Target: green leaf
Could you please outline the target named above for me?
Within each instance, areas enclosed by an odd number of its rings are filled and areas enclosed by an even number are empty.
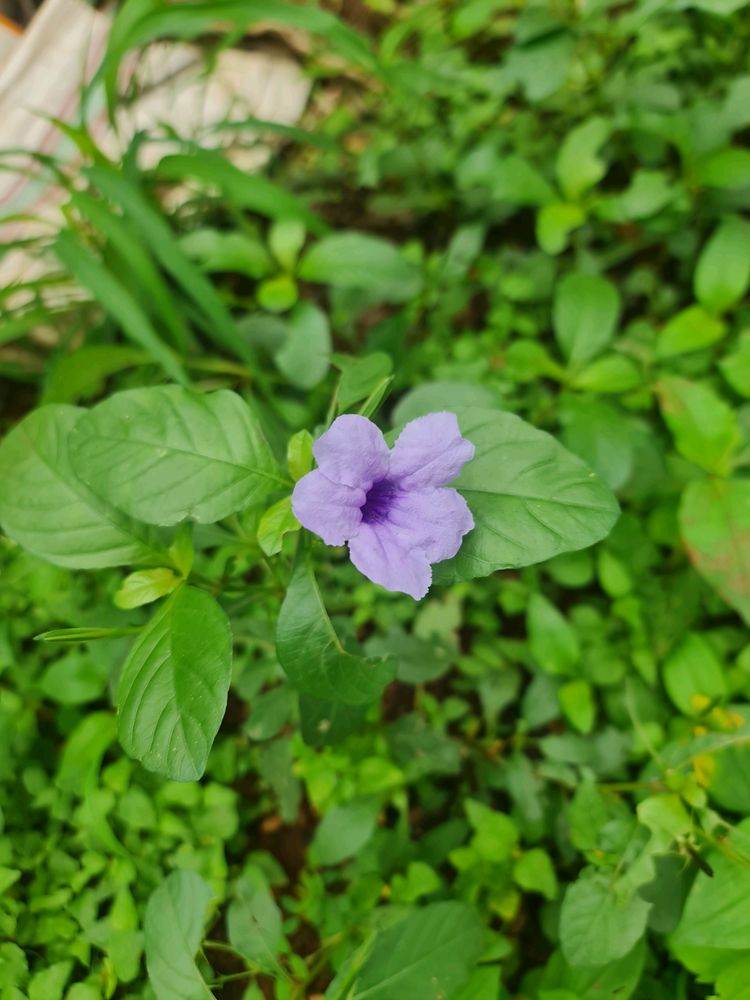
[[[210,750],[224,714],[231,675],[232,635],[228,619],[216,601],[202,591],[184,585],[164,603],[138,637],[122,669],[117,696],[120,740],[126,752],[141,762],[145,768],[177,781],[197,780],[204,772]]]
[[[426,414],[438,412],[444,409],[455,411],[471,406],[480,406],[490,408],[497,405],[499,401],[498,393],[486,387],[470,382],[435,381],[419,385],[407,392],[397,403],[392,414],[392,424],[397,427]]]
[[[273,556],[281,551],[284,537],[287,533],[298,531],[300,526],[292,511],[291,504],[291,496],[287,496],[278,501],[265,511],[258,525],[258,542],[264,553],[268,556]]]
[[[737,217],[730,217],[721,224],[704,247],[698,260],[694,277],[694,287],[697,300],[711,312],[721,313],[735,305],[744,297],[750,283],[750,224]]]
[[[484,945],[484,927],[472,907],[460,902],[439,902],[427,906],[380,933],[356,981],[350,1000],[434,1000],[439,996],[450,997],[468,978],[480,956]]]
[[[610,353],[593,361],[575,376],[571,383],[574,388],[588,392],[606,394],[618,394],[632,391],[640,387],[642,383],[642,378],[638,365],[630,358],[621,354]]]
[[[710,646],[702,636],[696,633],[689,633],[676,649],[669,654],[663,665],[663,681],[669,696],[680,711],[689,717],[702,714],[714,701],[723,697],[727,693],[721,663]]]
[[[295,483],[312,469],[313,459],[313,438],[309,431],[301,430],[291,436],[288,442],[286,455],[289,474]]]
[[[95,492],[129,514],[151,524],[172,525],[191,517],[201,523],[212,523],[257,503],[284,483],[261,430],[248,407],[239,396],[227,390],[201,395],[178,387],[168,386],[128,390],[110,397],[79,420],[71,437],[71,457],[76,471]]]
[[[745,332],[740,336],[736,349],[719,361],[719,367],[722,374],[733,390],[746,399],[750,397],[750,332]]]
[[[51,698],[59,704],[70,705],[83,704],[96,700],[101,697],[107,685],[109,668],[105,662],[86,653],[72,651],[51,664],[45,671],[39,683],[39,687],[46,697]]]
[[[575,201],[586,191],[597,184],[604,177],[607,168],[605,163],[598,155],[599,150],[610,135],[611,125],[605,118],[593,117],[571,131],[563,141],[558,154],[556,165],[556,172],[563,193],[568,200]]]
[[[527,205],[540,206],[556,200],[554,190],[540,173],[525,159],[515,154],[497,159],[491,174],[491,194],[494,199],[521,206]]]
[[[434,581],[444,583],[487,575],[498,569],[525,566],[548,559],[560,553],[587,547],[607,536],[619,514],[617,501],[604,484],[587,466],[547,434],[536,429],[510,413],[479,409],[457,411],[462,434],[476,445],[476,454],[452,485],[467,499],[476,526],[466,537],[457,557],[435,566]]]
[[[569,885],[564,898],[560,915],[560,939],[562,952],[567,962],[572,966],[602,965],[620,958],[631,950],[645,932],[651,905],[636,893],[618,894],[604,875],[584,877]]]
[[[553,318],[555,336],[566,359],[572,365],[581,365],[600,354],[613,338],[619,317],[620,301],[617,290],[612,283],[599,276],[580,273],[575,273],[566,276],[558,283],[555,296]]]
[[[127,576],[114,596],[114,604],[121,609],[132,609],[152,602],[173,592],[180,583],[180,578],[169,568],[156,568],[136,572]]]
[[[532,848],[525,851],[513,866],[513,879],[516,884],[526,891],[539,893],[549,900],[554,900],[558,893],[558,883],[554,867],[549,855],[546,851],[540,848]]]
[[[326,812],[316,830],[311,847],[315,863],[324,866],[336,865],[348,858],[355,856],[369,841],[375,831],[377,819],[380,809],[379,803],[372,799],[355,799],[339,806],[335,806]]]
[[[660,380],[656,387],[662,414],[673,435],[677,450],[686,458],[710,472],[725,476],[731,470],[734,455],[741,442],[741,434],[735,413],[710,387],[678,377],[668,377]]]
[[[542,250],[551,255],[556,255],[562,252],[567,246],[570,233],[584,223],[586,219],[585,211],[578,205],[561,202],[555,202],[542,207],[537,215],[536,226],[536,236],[538,243]]]
[[[707,859],[713,870],[712,878],[700,870],[689,893],[680,922],[672,940],[680,947],[700,947],[745,950],[750,949],[750,911],[747,902],[750,897],[750,869],[717,851],[711,853]],[[728,846],[746,856],[750,853],[750,840],[746,821],[730,833]]]
[[[357,657],[345,651],[326,612],[318,586],[309,563],[302,558],[295,569],[282,605],[277,624],[276,647],[278,658],[291,683],[299,692],[319,699],[355,705],[367,704],[377,699],[384,688],[395,677],[395,665],[390,659]]]
[[[683,495],[679,509],[680,530],[690,559],[698,571],[714,588],[728,604],[735,608],[746,622],[750,624],[750,480],[728,480],[712,478],[690,482]]]
[[[659,358],[666,358],[706,348],[722,338],[727,329],[724,323],[700,306],[694,305],[683,310],[673,317],[660,332],[656,347]]]
[[[517,826],[510,817],[473,799],[467,799],[465,803],[466,814],[474,833],[470,846],[482,859],[494,863],[499,863],[509,860],[518,844],[519,834]]]
[[[282,274],[267,279],[258,286],[256,294],[258,303],[261,308],[273,313],[285,312],[292,308],[298,300],[299,294],[297,284],[291,276]]]
[[[171,873],[152,894],[147,904],[144,921],[144,948],[149,979],[158,1000],[211,1000],[212,995],[195,965],[194,958],[203,937],[203,929],[208,907],[213,897],[213,890],[197,873],[185,870],[176,870]]]
[[[408,300],[419,292],[422,282],[419,266],[406,260],[394,245],[378,237],[356,232],[339,232],[321,239],[303,256],[298,269],[299,277],[306,281],[324,284],[337,288],[351,288],[374,291],[380,293],[382,301],[399,302]]]
[[[750,151],[736,148],[725,147],[702,160],[697,168],[697,178],[698,182],[707,186],[728,190],[739,189],[750,186]]]
[[[185,386],[189,381],[175,355],[161,339],[137,299],[70,230],[61,230],[56,239],[54,249],[57,256],[78,282],[92,294],[96,300],[115,320],[128,338],[148,353],[170,378]]]
[[[279,970],[278,953],[289,949],[282,927],[282,916],[263,873],[259,868],[252,866],[245,870],[236,883],[233,900],[229,905],[227,913],[227,930],[230,944],[245,958],[269,973],[275,973]]]
[[[273,355],[276,365],[292,384],[300,388],[309,389],[316,385],[324,379],[329,370],[331,347],[331,337],[327,315],[310,302],[302,302],[294,310],[288,320],[288,333],[284,345]]]
[[[149,561],[164,556],[158,540],[147,530],[100,498],[78,479],[71,463],[69,448],[72,434],[87,412],[71,406],[54,404],[34,410],[12,430],[0,445],[0,522],[6,534],[34,554],[58,565],[70,568],[93,569]]]
[[[530,651],[534,660],[543,671],[551,675],[569,676],[573,671],[580,657],[580,647],[575,631],[560,611],[538,591],[531,595],[528,603],[526,624]]]
[[[223,232],[213,229],[197,229],[180,238],[179,244],[182,250],[190,259],[199,263],[203,270],[210,273],[219,272],[229,272],[243,274],[255,279],[263,278],[274,270],[273,261],[260,238],[236,231]]]
[[[304,742],[309,746],[318,747],[340,743],[353,734],[361,732],[368,705],[348,705],[339,701],[319,699],[308,695],[299,695],[300,729]]]
[[[559,698],[561,707],[566,718],[577,731],[584,734],[591,732],[594,724],[596,713],[596,705],[591,686],[586,680],[577,679],[562,685],[559,691]]]
[[[338,390],[337,397],[339,412],[343,412],[357,403],[367,399],[378,386],[391,375],[393,364],[389,355],[382,352],[375,352],[366,355],[357,360],[346,368],[342,375]]]

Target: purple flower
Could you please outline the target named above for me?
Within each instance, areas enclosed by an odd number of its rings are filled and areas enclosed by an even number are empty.
[[[456,416],[446,411],[417,418],[405,426],[391,451],[376,425],[360,415],[343,415],[316,441],[313,450],[319,467],[297,481],[292,498],[292,508],[299,522],[332,546],[348,543],[351,561],[367,578],[391,591],[403,591],[417,600],[425,596],[432,580],[431,564],[455,556],[465,535],[475,526],[466,501],[455,489],[445,487],[474,455],[474,445],[462,437]]]

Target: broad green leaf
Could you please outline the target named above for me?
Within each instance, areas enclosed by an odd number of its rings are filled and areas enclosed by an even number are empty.
[[[528,892],[536,892],[553,901],[558,895],[558,881],[552,861],[548,853],[540,848],[532,848],[523,852],[522,856],[513,865],[513,879],[516,884]]]
[[[710,312],[721,313],[735,305],[743,298],[750,284],[750,223],[736,217],[731,217],[722,223],[706,244],[698,260],[694,277],[695,296]]]
[[[147,904],[144,921],[144,948],[149,979],[158,1000],[211,1000],[212,995],[197,968],[194,959],[202,940],[208,907],[213,897],[213,891],[206,881],[195,872],[187,870],[175,870],[152,893]]]
[[[263,278],[274,270],[274,265],[269,253],[260,238],[236,231],[221,231],[213,229],[197,229],[180,238],[179,244],[183,252],[192,260],[198,263],[204,271],[209,273],[220,272],[230,272],[247,275],[254,279]]]
[[[555,200],[554,190],[540,173],[525,159],[516,155],[499,158],[491,175],[491,194],[493,198],[515,205],[543,205]]]
[[[712,648],[700,634],[690,632],[675,650],[669,654],[663,665],[663,678],[665,687],[671,699],[681,712],[688,716],[702,715],[712,703],[726,694],[726,686],[721,663]]]
[[[169,568],[155,568],[134,572],[127,576],[114,596],[114,604],[121,609],[132,609],[152,602],[173,592],[180,583],[180,578]]]
[[[528,605],[526,622],[529,647],[532,656],[537,665],[546,673],[553,675],[571,676],[580,657],[580,649],[577,636],[573,628],[563,614],[545,597],[538,591],[531,595]]]
[[[86,714],[68,737],[63,751],[55,781],[58,787],[66,791],[80,792],[90,778],[98,773],[104,754],[115,741],[117,729],[115,718],[111,711]]]
[[[162,551],[158,541],[149,530],[138,524],[103,500],[78,479],[72,465],[69,450],[71,438],[77,425],[86,415],[86,411],[62,404],[52,404],[33,411],[10,432],[0,446],[0,523],[6,534],[34,554],[58,565],[70,568],[93,569],[155,560]]]
[[[484,860],[494,863],[500,863],[510,859],[518,845],[519,833],[517,826],[510,817],[473,799],[467,799],[464,804],[468,820],[474,832],[471,842],[472,849]]]
[[[571,383],[574,388],[588,392],[606,394],[616,394],[633,391],[642,385],[642,377],[638,366],[634,360],[622,354],[610,353],[593,361],[575,376]]]
[[[635,893],[619,894],[606,876],[595,874],[590,877],[584,877],[569,885],[564,898],[560,915],[560,939],[563,956],[571,966],[602,965],[620,958],[632,949],[645,932],[651,904]]]
[[[739,189],[750,186],[750,151],[736,148],[726,147],[703,159],[697,168],[697,178],[699,183],[712,187],[729,190]]]
[[[543,206],[537,214],[536,227],[536,235],[539,246],[548,254],[556,255],[562,252],[567,246],[570,233],[582,225],[586,219],[585,211],[578,205],[561,202],[555,202]]]
[[[461,902],[438,902],[422,908],[380,934],[356,981],[350,1000],[434,1000],[439,996],[450,997],[469,977],[482,952],[484,943],[484,928],[473,908]]]
[[[283,274],[268,278],[259,285],[256,292],[257,301],[261,308],[272,313],[280,313],[288,311],[297,303],[299,296],[298,286],[290,275]]]
[[[750,480],[710,478],[689,483],[683,495],[679,510],[680,529],[689,557],[698,571],[718,592],[727,603],[736,609],[746,622],[750,624]]]
[[[605,118],[593,117],[571,131],[564,139],[557,156],[556,171],[561,188],[566,198],[575,202],[585,191],[597,184],[603,177],[606,172],[606,163],[598,155],[600,149],[610,135],[611,125]]]
[[[591,686],[588,681],[581,679],[576,679],[563,684],[559,690],[559,698],[561,707],[566,718],[577,731],[585,734],[592,731],[596,715],[596,705]]]
[[[607,536],[619,514],[617,501],[604,484],[586,465],[547,434],[531,426],[513,414],[476,408],[457,411],[462,433],[477,446],[475,456],[452,484],[466,499],[474,517],[475,527],[466,537],[456,558],[434,566],[434,582],[445,583],[487,575],[498,569],[525,566],[548,559],[560,553],[587,547]]]
[[[566,394],[560,398],[559,420],[562,427],[561,444],[586,464],[610,490],[619,490],[629,481],[633,472],[635,459],[634,437],[631,423],[616,405],[592,396]]]
[[[320,383],[329,371],[331,347],[331,337],[327,315],[313,304],[308,302],[302,302],[294,309],[287,322],[288,334],[284,343],[274,356],[276,365],[292,384],[303,389],[309,389]]]
[[[330,285],[337,288],[354,288],[379,292],[383,301],[401,302],[412,298],[421,288],[420,267],[406,260],[394,245],[378,237],[358,232],[340,232],[322,238],[304,254],[298,269],[299,277],[306,281]]]
[[[418,417],[446,409],[454,411],[470,406],[480,406],[490,408],[499,404],[499,394],[490,389],[475,383],[467,382],[435,381],[419,385],[406,393],[395,406],[392,416],[392,425],[400,426]]]
[[[288,441],[286,455],[288,472],[294,482],[296,482],[311,470],[313,462],[313,438],[309,431],[301,430],[292,435]]]
[[[324,814],[315,832],[311,847],[316,864],[327,866],[338,864],[348,858],[356,855],[368,842],[375,831],[380,806],[377,800],[369,799],[354,799],[342,805],[335,806]]]
[[[656,387],[663,416],[672,433],[677,450],[686,458],[710,472],[725,476],[730,471],[734,455],[741,442],[741,435],[736,416],[730,407],[709,387],[678,377],[668,377],[660,380]]]
[[[271,557],[281,551],[284,537],[287,533],[299,530],[300,526],[292,511],[291,504],[291,496],[287,496],[278,501],[265,511],[258,525],[258,543],[265,554]]]
[[[642,938],[631,951],[616,961],[585,967],[573,967],[566,963],[560,951],[554,953],[544,969],[543,982],[545,986],[566,988],[571,991],[576,1000],[628,1000],[633,994],[641,978],[646,954],[645,942]]]
[[[44,695],[60,704],[69,705],[83,704],[96,700],[101,697],[107,685],[109,670],[107,663],[87,652],[71,651],[53,663],[46,669],[39,682],[39,686]]]
[[[688,896],[681,920],[672,938],[679,947],[701,947],[744,950],[750,949],[750,909],[747,902],[750,897],[750,869],[717,851],[711,853],[707,859],[713,870],[712,878],[701,871],[697,875]],[[746,821],[732,831],[729,837],[729,846],[746,857],[750,851],[750,839]]]
[[[390,357],[383,352],[375,352],[363,356],[347,367],[342,374],[337,394],[339,411],[343,411],[366,399],[390,376],[393,369],[393,364]]]
[[[700,306],[694,305],[683,310],[673,317],[660,332],[656,347],[658,356],[662,358],[666,358],[706,348],[721,339],[727,330],[723,321],[712,315]]]
[[[353,734],[361,731],[368,705],[351,705],[332,700],[325,700],[306,695],[299,695],[300,729],[304,741],[308,746],[318,747],[340,743]]]
[[[740,336],[736,349],[719,361],[719,367],[723,376],[735,392],[746,399],[750,398],[750,331],[744,331]]]
[[[172,525],[190,517],[202,523],[212,523],[255,504],[284,483],[261,430],[247,405],[234,393],[224,390],[202,395],[178,387],[168,386],[128,390],[108,398],[79,420],[71,437],[71,457],[76,471],[95,492],[129,514],[151,524]]]
[[[395,664],[388,659],[359,657],[346,652],[329,618],[309,562],[303,559],[298,564],[291,579],[277,622],[276,649],[278,658],[292,685],[301,693],[318,699],[355,705],[366,704],[378,699],[384,687],[395,677]]]
[[[228,908],[227,915],[227,930],[230,944],[245,958],[269,973],[275,973],[279,970],[278,954],[288,948],[282,925],[282,916],[263,873],[259,868],[253,866],[245,870],[238,880],[234,891],[235,895]]]
[[[231,675],[232,637],[229,623],[223,610],[207,593],[184,585],[164,603],[138,637],[122,669],[117,696],[120,740],[126,752],[141,762],[145,768],[177,781],[197,780],[204,772],[210,750],[224,714]]]
[[[611,341],[617,325],[620,308],[620,301],[616,286],[600,276],[580,273],[574,273],[563,278],[557,286],[554,304],[553,321],[556,338],[565,357],[571,365],[581,365],[596,357]]]

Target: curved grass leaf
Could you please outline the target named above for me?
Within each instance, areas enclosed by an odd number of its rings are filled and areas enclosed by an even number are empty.
[[[476,445],[476,455],[451,485],[465,497],[474,517],[475,527],[466,537],[458,554],[452,559],[434,566],[435,583],[447,583],[487,575],[498,569],[517,568],[545,560],[561,553],[584,548],[606,537],[617,520],[619,509],[616,499],[599,477],[549,435],[531,426],[513,414],[476,408],[457,411],[462,434]]]
[[[173,386],[129,390],[115,395],[88,412],[79,422],[71,439],[71,455],[75,470],[93,490],[126,512],[150,524],[172,525],[190,517],[204,524],[217,521],[255,503],[284,484],[267,443],[249,408],[238,395],[224,389],[204,396]]]
[[[189,381],[176,357],[159,336],[138,301],[89,249],[68,230],[62,230],[55,239],[54,250],[61,262],[81,285],[91,293],[101,307],[114,318],[128,338],[148,352],[155,362],[161,366],[167,375],[185,386]]]
[[[6,534],[34,554],[55,564],[69,568],[92,569],[152,561],[165,556],[157,540],[149,530],[135,522],[95,494],[76,476],[69,455],[70,438],[86,411],[72,406],[54,404],[42,407],[30,414],[10,432],[0,447],[0,522]]]
[[[218,603],[205,592],[189,587],[181,587],[164,603],[138,637],[122,669],[117,698],[119,717],[119,738],[126,752],[140,761],[146,769],[178,781],[198,780],[204,772],[209,753],[225,711],[231,673],[232,637],[229,621]]]

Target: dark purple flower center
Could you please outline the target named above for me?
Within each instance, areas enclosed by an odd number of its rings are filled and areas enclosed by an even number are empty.
[[[364,505],[361,509],[363,524],[378,524],[386,521],[393,501],[398,492],[396,485],[386,479],[374,483],[367,493]]]

